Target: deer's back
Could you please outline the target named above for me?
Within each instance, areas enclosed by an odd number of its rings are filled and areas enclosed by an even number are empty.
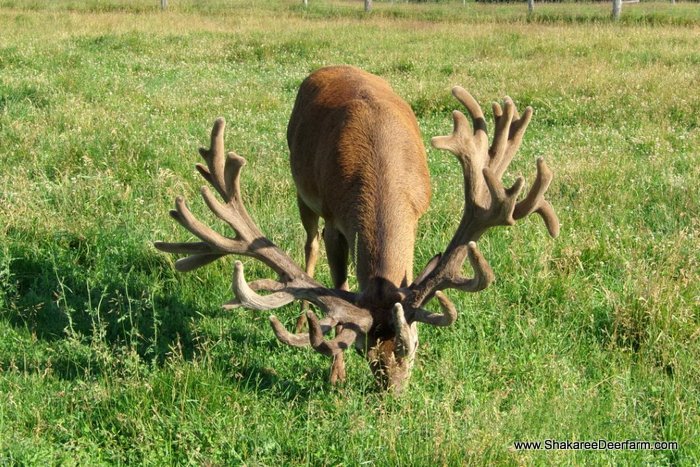
[[[413,229],[418,218],[427,209],[430,198],[430,186],[425,151],[415,117],[410,107],[391,88],[383,79],[353,67],[341,66],[320,69],[308,77],[301,85],[288,127],[288,136],[292,173],[300,196],[310,208],[342,230],[355,230],[365,224],[367,228],[374,228],[378,217],[399,215]]]

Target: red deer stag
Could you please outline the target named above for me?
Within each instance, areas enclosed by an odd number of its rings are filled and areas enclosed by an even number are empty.
[[[453,135],[432,138],[432,146],[452,152],[461,164],[464,180],[465,204],[461,222],[445,251],[433,258],[414,281],[413,254],[417,221],[429,206],[430,186],[425,153],[414,113],[383,79],[352,67],[326,67],[311,74],[301,85],[288,126],[291,166],[298,193],[298,204],[306,234],[305,271],[263,234],[243,206],[238,176],[246,160],[234,153],[224,154],[224,119],[215,121],[209,149],[200,149],[207,165],[197,164],[198,171],[223,199],[223,205],[205,185],[201,193],[207,206],[236,232],[234,237],[223,236],[195,218],[179,196],[171,216],[200,240],[193,243],[155,243],[158,250],[190,255],[175,262],[178,271],[191,271],[229,254],[246,255],[261,261],[277,273],[277,280],[263,279],[247,284],[240,261],[235,262],[232,285],[236,299],[229,305],[261,310],[277,309],[297,299],[314,303],[326,316],[319,320],[313,311],[307,311],[309,333],[290,333],[274,315],[269,318],[279,341],[297,347],[311,345],[316,351],[332,357],[331,382],[344,378],[343,351],[352,345],[367,358],[380,386],[399,391],[409,378],[418,342],[417,322],[446,327],[455,322],[458,312],[441,290],[451,288],[469,292],[481,291],[493,281],[493,272],[474,242],[491,226],[509,225],[535,211],[543,218],[550,234],[556,236],[560,227],[555,212],[544,197],[553,175],[541,158],[537,162],[537,176],[528,196],[517,202],[524,181],[520,176],[511,188],[505,188],[500,180],[519,147],[533,111],[528,107],[521,117],[508,96],[503,107],[494,103],[495,135],[489,148],[484,113],[472,96],[460,87],[453,88],[453,96],[466,107],[473,121],[473,132],[464,114],[455,110]],[[324,237],[334,288],[326,287],[312,278],[318,253],[318,217],[325,218]],[[346,281],[349,252],[354,252],[359,293],[349,292]],[[442,311],[436,314],[422,308],[435,296]],[[465,279],[460,272],[467,257],[475,275]],[[325,338],[335,327],[336,337]]]

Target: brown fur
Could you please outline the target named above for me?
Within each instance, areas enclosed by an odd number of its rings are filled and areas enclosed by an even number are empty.
[[[417,220],[427,209],[430,199],[430,184],[425,152],[416,120],[411,108],[398,96],[383,79],[353,67],[340,66],[320,69],[309,76],[301,85],[288,127],[288,138],[292,172],[300,199],[317,215],[324,218],[326,225],[339,230],[345,238],[351,251],[357,251],[357,277],[362,291],[372,289],[376,297],[366,297],[367,302],[377,297],[384,306],[393,306],[380,296],[387,286],[370,287],[372,280],[378,278],[396,287],[404,286],[412,281],[413,253]]]
[[[416,119],[411,109],[383,79],[351,66],[321,68],[307,77],[300,87],[288,127],[291,168],[297,189],[300,212],[307,235],[306,248],[306,272],[312,276],[318,253],[318,217],[325,219],[324,239],[334,287],[347,289],[347,257],[356,251],[356,270],[360,293],[357,304],[372,313],[373,325],[363,342],[356,342],[356,348],[365,345],[372,370],[382,386],[401,387],[410,371],[417,342],[417,330],[412,328],[411,348],[405,358],[394,353],[395,330],[390,309],[403,298],[398,288],[409,286],[413,276],[413,257],[417,220],[428,209],[431,193],[426,156]],[[343,358],[341,353],[334,360],[331,370],[331,381],[343,380],[345,374]]]

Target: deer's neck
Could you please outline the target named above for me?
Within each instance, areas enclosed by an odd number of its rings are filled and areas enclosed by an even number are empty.
[[[360,214],[357,235],[357,274],[360,290],[366,290],[371,280],[378,278],[383,280],[396,287],[403,287],[411,282],[413,273],[413,261],[416,227],[414,214],[406,215],[412,208],[407,201],[401,190],[392,190],[387,186],[375,191],[373,201],[364,206],[365,210]]]

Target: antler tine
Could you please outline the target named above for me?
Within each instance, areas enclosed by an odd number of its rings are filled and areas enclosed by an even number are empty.
[[[525,217],[533,212],[537,212],[542,218],[547,228],[550,236],[554,237],[558,237],[560,226],[558,218],[553,208],[549,202],[544,199],[544,195],[548,188],[553,178],[553,173],[547,166],[543,158],[537,158],[537,175],[534,183],[525,199],[515,205],[513,216],[515,220]]]
[[[411,326],[407,320],[405,311],[401,303],[397,303],[392,307],[393,325],[396,334],[395,343],[395,350],[394,350],[396,357],[404,358],[411,355],[415,350],[417,343],[415,332],[411,330]]]
[[[285,289],[285,285],[277,280],[262,278],[246,284],[253,291],[260,291],[277,292]],[[236,296],[235,298],[221,306],[225,309],[232,309],[244,306]]]
[[[488,143],[487,126],[482,109],[474,97],[468,92],[460,86],[456,86],[452,88],[452,93],[455,98],[466,107],[472,119],[473,124],[474,136],[477,146],[484,146]]]
[[[175,268],[180,272],[187,272],[196,269],[212,262],[226,255],[226,253],[217,253],[215,249],[206,242],[177,243],[154,242],[156,248],[167,253],[182,254],[190,254],[191,256],[179,259],[175,263]]]
[[[205,224],[199,221],[191,212],[187,206],[183,197],[176,197],[175,210],[170,211],[171,216],[186,229],[209,245],[213,252],[220,253],[228,253],[239,252],[239,250],[245,250],[245,244],[240,241],[223,236]],[[194,246],[195,249],[200,249],[201,243],[197,242]],[[155,246],[164,246],[164,243],[159,243]],[[182,242],[178,245],[182,246]],[[169,247],[165,246],[166,250]]]
[[[457,110],[452,112],[453,118],[453,133],[449,135],[432,137],[431,142],[433,147],[450,151],[458,157],[461,162],[463,154],[463,148],[467,146],[472,137],[467,119],[463,113]]]
[[[474,272],[474,277],[468,279],[460,276],[448,278],[447,287],[468,292],[478,292],[487,288],[493,281],[495,276],[490,266],[478,248],[475,241],[470,241],[467,247],[467,255],[471,266]]]
[[[234,152],[228,152],[225,156],[224,141],[224,135],[226,123],[224,119],[220,116],[215,122],[212,130],[210,148],[201,148],[198,150],[208,165],[196,164],[196,167],[200,173],[217,191],[226,202],[234,202],[239,203],[241,208],[245,210],[244,206],[241,204],[240,185],[240,172],[247,163],[245,159]]]
[[[492,107],[494,116],[495,126],[494,136],[492,144],[489,150],[489,155],[492,160],[492,165],[496,177],[500,178],[511,161],[505,156],[508,146],[508,141],[510,130],[510,126],[517,111],[513,102],[507,95],[504,100],[505,108],[505,113],[499,103],[493,102]]]
[[[533,113],[532,107],[528,106],[521,117],[518,117],[517,109],[515,109],[515,117],[510,126],[510,130],[508,132],[508,145],[505,152],[504,159],[504,164],[499,169],[499,178],[503,174],[519,149],[525,132],[531,120]]]
[[[285,344],[296,347],[302,347],[311,345],[310,333],[298,333],[300,334],[291,333],[283,326],[276,316],[271,315],[269,319],[274,332],[279,341]],[[334,327],[338,321],[331,317],[325,317],[319,321],[319,325],[322,335],[327,335]]]
[[[242,306],[255,310],[270,310],[279,308],[292,302],[296,298],[293,294],[288,292],[286,288],[271,294],[264,296],[257,294],[247,283],[244,276],[243,265],[240,261],[235,261],[234,268],[232,286],[235,295]]]
[[[179,243],[177,242],[171,243],[159,242],[155,242],[159,250],[169,253],[178,254],[210,254],[216,251],[206,242],[183,242]]]
[[[246,159],[238,155],[234,152],[228,152],[224,172],[226,182],[227,192],[229,195],[230,201],[234,201],[242,206],[240,207],[245,210],[245,208],[242,204],[242,201],[240,189],[240,173],[242,169],[247,163]]]
[[[366,333],[367,329],[363,329],[355,323],[343,323],[343,329],[334,339],[328,340],[324,339],[324,334],[319,321],[315,314],[310,310],[306,312],[309,328],[309,337],[312,347],[317,351],[328,356],[334,356],[349,348],[355,341],[360,333]]]
[[[212,129],[210,140],[210,148],[199,148],[200,155],[205,159],[206,167],[201,164],[196,164],[196,167],[200,173],[219,193],[224,200],[228,201],[229,195],[226,182],[224,147],[224,133],[226,124],[224,118],[220,117],[216,119]]]
[[[443,313],[433,313],[421,308],[412,309],[410,319],[411,322],[420,322],[436,326],[446,327],[451,325],[456,321],[458,314],[455,306],[451,300],[445,295],[439,291],[435,293],[435,295],[439,302],[442,312]]]
[[[221,253],[219,254],[197,254],[178,259],[175,263],[175,269],[179,272],[189,272],[204,266],[213,262],[226,255],[227,254]]]

